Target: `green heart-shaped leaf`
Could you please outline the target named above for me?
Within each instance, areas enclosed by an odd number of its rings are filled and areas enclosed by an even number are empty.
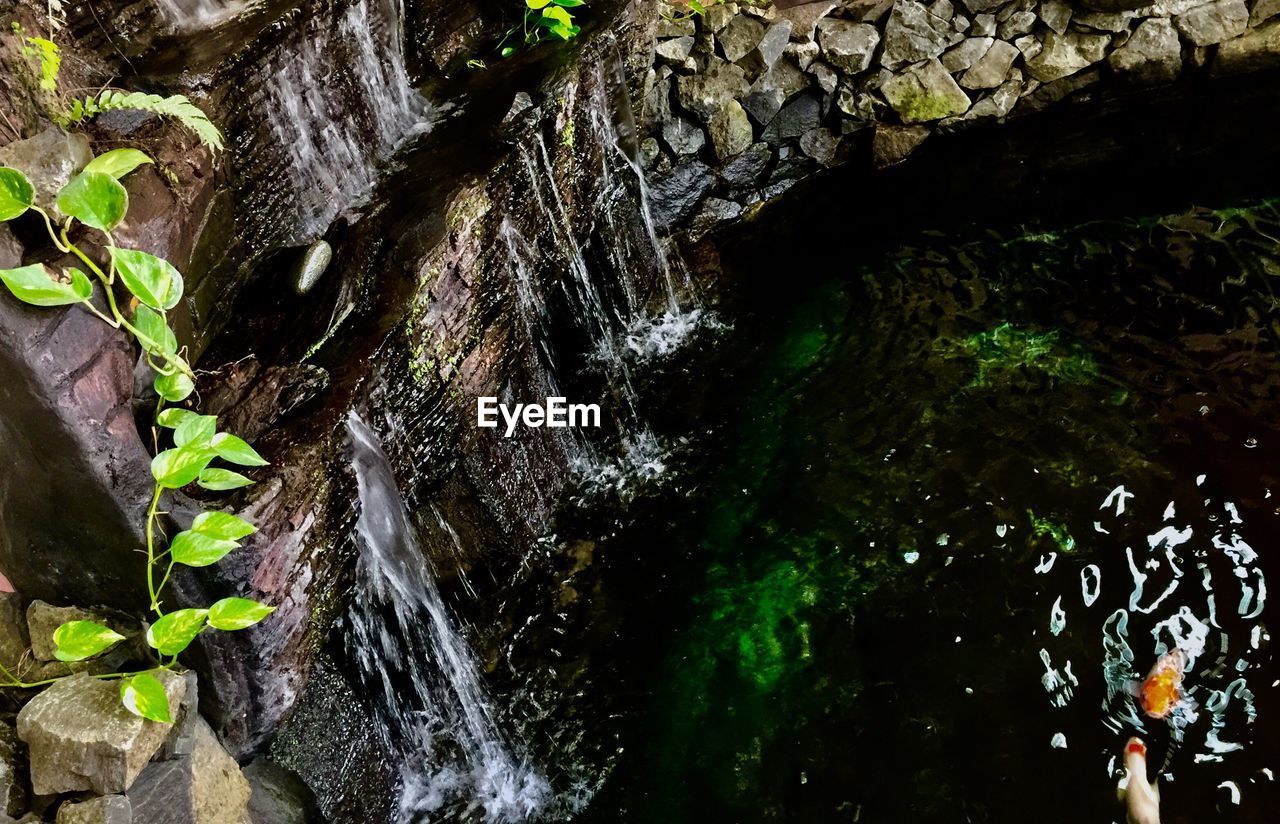
[[[249,599],[232,597],[220,600],[209,608],[208,623],[216,629],[231,631],[244,629],[259,622],[275,611],[275,607],[271,607]]]
[[[141,673],[130,678],[122,679],[120,686],[121,702],[128,711],[143,718],[162,723],[173,723],[167,695],[164,686],[156,676],[151,673]]]
[[[209,415],[192,415],[185,418],[175,431],[174,438],[175,445],[182,447],[190,445],[202,447],[206,445],[216,433],[217,417]]]
[[[179,533],[174,539],[170,548],[172,557],[176,562],[195,567],[204,567],[217,562],[240,545],[234,540],[221,539],[191,530]]]
[[[99,172],[84,171],[71,180],[58,195],[57,207],[63,214],[73,217],[86,225],[109,233],[123,220],[128,208],[128,194],[122,185],[112,176]]]
[[[192,530],[214,538],[236,541],[255,533],[257,529],[254,525],[232,514],[216,511],[200,513],[193,521]]]
[[[99,654],[124,639],[123,635],[107,627],[92,621],[79,620],[64,623],[56,629],[53,635],[55,646],[54,656],[59,660],[66,662],[81,661]]]
[[[211,446],[219,457],[229,462],[244,466],[265,466],[269,463],[243,440],[236,436],[226,433],[220,433],[211,440]]]
[[[151,470],[154,478],[161,487],[173,489],[179,488],[194,481],[215,456],[209,449],[201,447],[189,446],[166,450],[158,454],[151,463]]]
[[[153,163],[152,159],[144,153],[136,149],[128,148],[122,148],[109,151],[96,157],[85,167],[85,171],[102,173],[118,180],[141,165]]]
[[[218,468],[211,468],[203,471],[198,478],[197,482],[200,487],[213,491],[224,491],[236,489],[251,485],[256,482],[239,473],[230,470]]]
[[[23,173],[15,169],[0,166],[0,222],[11,220],[25,213],[34,202],[35,192],[32,185]]]
[[[168,261],[142,251],[112,247],[108,250],[116,268],[127,288],[144,304],[158,310],[166,311],[175,307],[182,297],[183,283],[181,275]]]
[[[177,349],[177,338],[162,315],[145,305],[139,305],[135,311],[134,324],[141,336],[140,342],[145,350],[154,354],[164,357],[176,355]]]
[[[84,273],[77,269],[70,269],[71,283],[65,283],[51,279],[43,264],[33,264],[15,269],[0,270],[0,279],[17,298],[28,304],[45,307],[82,303],[92,296],[92,283]]]
[[[159,375],[154,382],[154,387],[158,395],[168,402],[175,403],[182,402],[191,395],[194,390],[194,382],[184,373],[178,372],[170,375]]]
[[[572,25],[572,18],[569,12],[557,6],[548,6],[542,10],[543,17],[550,19],[567,28]]]
[[[208,610],[202,609],[182,609],[167,614],[157,620],[147,632],[147,643],[164,655],[171,656],[180,654],[205,627]]]
[[[157,423],[162,427],[176,429],[187,417],[197,414],[190,410],[178,408],[169,408],[162,411],[157,418]]]

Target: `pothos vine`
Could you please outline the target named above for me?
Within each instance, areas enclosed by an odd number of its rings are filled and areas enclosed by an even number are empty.
[[[162,596],[176,566],[203,567],[215,563],[240,546],[257,528],[238,516],[218,511],[201,512],[189,527],[164,544],[161,507],[166,492],[194,484],[215,492],[250,486],[254,481],[233,469],[212,465],[217,461],[241,467],[261,467],[268,463],[243,439],[218,429],[216,417],[177,406],[189,399],[194,389],[194,373],[166,317],[177,306],[185,291],[183,277],[171,263],[144,251],[119,247],[112,233],[128,213],[128,194],[120,180],[152,159],[137,149],[117,149],[97,156],[62,188],[56,199],[57,219],[36,203],[36,191],[27,177],[17,169],[0,167],[0,222],[15,220],[30,212],[40,217],[55,247],[84,265],[53,273],[42,262],[0,271],[0,279],[14,296],[27,304],[43,307],[78,306],[114,328],[125,330],[137,341],[155,374],[154,387],[159,399],[154,413],[157,453],[150,464],[153,488],[144,528],[146,557],[145,574],[151,622],[145,636],[156,663],[141,671],[100,674],[92,677],[119,680],[121,701],[130,712],[152,721],[172,722],[172,713],[160,674],[178,667],[178,658],[202,631],[235,631],[255,625],[275,609],[247,598],[227,597],[204,608],[165,609]],[[54,631],[55,658],[65,662],[82,662],[105,652],[125,638],[116,631],[89,619],[65,622]],[[101,235],[105,257],[96,259],[72,239],[78,224]],[[39,687],[59,679],[25,682],[0,664],[0,685],[24,688]],[[105,309],[94,303],[96,283],[102,287]],[[122,288],[131,298],[123,309],[116,293]],[[172,447],[160,449],[161,438],[171,441]]]

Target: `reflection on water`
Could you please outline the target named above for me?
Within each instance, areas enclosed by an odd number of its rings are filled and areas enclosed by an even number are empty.
[[[736,315],[720,367],[732,370],[711,389],[720,411],[697,450],[723,458],[714,473],[686,481],[694,496],[684,523],[614,539],[613,551],[659,554],[662,607],[623,624],[632,666],[606,688],[639,703],[591,820],[668,821],[1115,821],[1124,816],[1114,797],[1122,747],[1131,734],[1147,740],[1153,774],[1162,768],[1163,821],[1278,821],[1280,794],[1271,778],[1280,753],[1266,605],[1266,550],[1280,533],[1274,489],[1280,368],[1275,343],[1280,321],[1270,290],[1280,268],[1276,210],[1265,206],[1155,220],[1091,224],[1062,233],[956,242],[936,237],[858,268],[853,277],[803,285],[774,283]],[[1158,658],[1177,648],[1187,654],[1181,699],[1166,719],[1147,718],[1134,694]],[[614,598],[639,586],[630,567]]]

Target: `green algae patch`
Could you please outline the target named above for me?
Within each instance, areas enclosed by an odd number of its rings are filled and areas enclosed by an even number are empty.
[[[1072,552],[1076,547],[1076,543],[1065,525],[1036,515],[1033,511],[1029,509],[1027,513],[1033,535],[1037,537],[1047,537],[1063,552]]]
[[[1057,331],[1037,331],[1004,323],[993,328],[949,343],[950,355],[972,359],[976,371],[968,387],[986,387],[1002,379],[1019,376],[1042,376],[1054,382],[1081,384],[1095,380],[1099,374],[1097,363],[1091,355],[1079,346],[1063,343]]]

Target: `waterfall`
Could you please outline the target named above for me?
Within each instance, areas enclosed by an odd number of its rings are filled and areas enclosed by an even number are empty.
[[[233,16],[244,10],[247,4],[241,0],[157,0],[157,6],[168,22],[181,31],[196,29],[216,23]]]
[[[348,642],[364,684],[391,731],[393,743],[404,758],[400,820],[434,819],[515,822],[533,819],[551,801],[551,786],[519,756],[499,729],[496,714],[481,680],[479,665],[441,597],[429,559],[423,554],[388,460],[372,430],[354,412],[347,418],[353,464],[358,486],[360,512],[356,528],[360,550],[357,592],[349,618]]]
[[[241,152],[249,166],[265,163],[270,166],[269,178],[282,179],[278,191],[264,193],[265,207],[292,217],[292,235],[281,239],[287,246],[309,242],[325,232],[336,216],[366,201],[378,180],[377,167],[407,138],[429,127],[431,106],[413,87],[406,72],[402,45],[401,8],[385,0],[355,0],[334,20],[313,20],[268,63],[272,68],[257,96],[257,111],[267,127],[268,157],[258,158],[264,148],[256,141]]]

